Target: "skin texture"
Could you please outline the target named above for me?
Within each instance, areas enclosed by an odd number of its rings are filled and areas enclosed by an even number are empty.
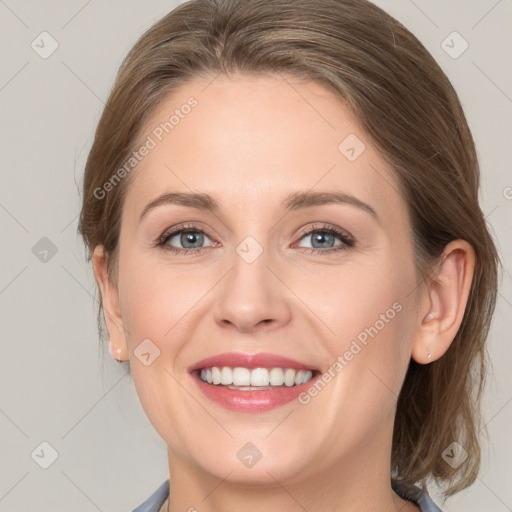
[[[462,320],[474,269],[474,253],[470,245],[460,239],[447,245],[437,278],[420,285],[415,271],[408,213],[393,176],[342,101],[320,85],[284,75],[259,76],[225,75],[194,80],[164,100],[145,127],[147,135],[193,95],[199,103],[137,166],[125,200],[120,238],[118,287],[108,279],[102,246],[96,248],[93,259],[95,275],[102,293],[112,356],[129,361],[137,393],[149,419],[168,446],[171,499],[161,510],[187,510],[193,507],[202,512],[242,509],[251,512],[266,510],[300,511],[407,511],[420,509],[396,496],[390,485],[391,441],[397,398],[411,357],[424,365],[436,360],[449,348]],[[201,395],[186,368],[205,357],[228,351],[267,352],[287,356],[327,371],[363,330],[374,324],[396,302],[403,307],[307,406],[295,401],[262,414],[227,411]],[[287,195],[299,191],[349,193],[373,207],[381,220],[350,204],[325,204],[285,213],[281,204]],[[201,253],[176,254],[155,245],[165,230],[186,222],[206,232]],[[138,222],[145,205],[164,192],[208,192],[221,204],[218,214],[172,203],[157,207]],[[315,241],[308,231],[324,224],[347,231],[355,240],[354,246],[331,252],[344,243],[336,237],[333,246],[325,241],[316,254],[307,253]],[[367,147],[355,161],[349,161],[337,146],[350,134],[355,134]],[[235,249],[249,235],[264,249],[260,256],[249,265]],[[133,352],[147,338],[159,348],[161,355],[146,367]],[[240,462],[236,453],[249,441],[263,453],[261,459],[250,469]],[[185,251],[178,234],[166,243]]]

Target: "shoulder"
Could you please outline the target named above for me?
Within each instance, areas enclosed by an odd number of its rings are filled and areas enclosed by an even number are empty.
[[[169,495],[169,479],[167,479],[146,500],[135,508],[132,512],[159,512],[160,509]]]
[[[398,480],[392,479],[391,482],[392,488],[399,496],[416,504],[420,507],[421,512],[442,512],[440,508],[436,505],[428,495],[417,486],[409,482],[402,480]]]
[[[426,493],[413,484],[405,481],[392,479],[391,482],[393,490],[404,499],[411,501],[419,506],[422,512],[442,512]],[[158,512],[169,495],[169,479],[167,479],[142,503],[135,508],[132,512]]]

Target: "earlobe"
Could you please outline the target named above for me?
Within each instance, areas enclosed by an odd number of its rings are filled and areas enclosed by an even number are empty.
[[[113,358],[119,361],[124,361],[128,360],[128,354],[125,331],[119,301],[119,297],[117,288],[108,275],[107,268],[107,261],[105,255],[103,246],[99,245],[94,250],[92,258],[94,274],[101,294],[105,321],[110,341],[110,352]]]
[[[443,356],[455,338],[463,319],[471,287],[474,272],[475,256],[472,246],[464,240],[454,240],[445,247],[436,275],[430,279],[425,289],[423,300],[425,306],[420,310],[415,338],[412,347],[411,357],[420,364],[426,364],[436,360]]]

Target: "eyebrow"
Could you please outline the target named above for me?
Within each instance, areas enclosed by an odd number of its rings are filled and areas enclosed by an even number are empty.
[[[356,207],[370,214],[379,224],[381,220],[375,209],[366,203],[354,196],[343,192],[309,192],[295,192],[286,197],[283,203],[283,209],[286,211],[292,211],[321,205],[332,204],[344,204]],[[219,203],[211,196],[205,193],[196,193],[174,192],[160,195],[145,206],[139,218],[139,222],[152,210],[160,206],[170,204],[176,204],[207,211],[217,214],[220,210]]]

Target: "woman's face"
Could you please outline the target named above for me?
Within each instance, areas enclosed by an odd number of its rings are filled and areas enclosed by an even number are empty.
[[[118,286],[119,305],[111,305],[126,333],[109,333],[126,351],[137,392],[147,416],[167,444],[173,459],[221,479],[269,482],[269,473],[280,482],[305,479],[333,467],[349,465],[354,474],[372,461],[377,468],[389,460],[396,401],[410,359],[419,306],[408,213],[392,174],[343,103],[320,85],[287,76],[226,76],[192,81],[168,98],[148,120],[140,164],[134,169],[125,199],[120,238]],[[236,379],[265,378],[265,371],[252,372],[250,367],[312,369],[313,379],[297,388],[279,384],[280,371],[269,372],[277,379],[272,389],[230,389],[228,385],[201,383],[196,367],[240,367]],[[228,353],[287,357],[293,361],[225,359],[203,364],[207,358]],[[167,201],[165,194],[200,195],[200,200]],[[188,231],[165,236],[176,229]]]

